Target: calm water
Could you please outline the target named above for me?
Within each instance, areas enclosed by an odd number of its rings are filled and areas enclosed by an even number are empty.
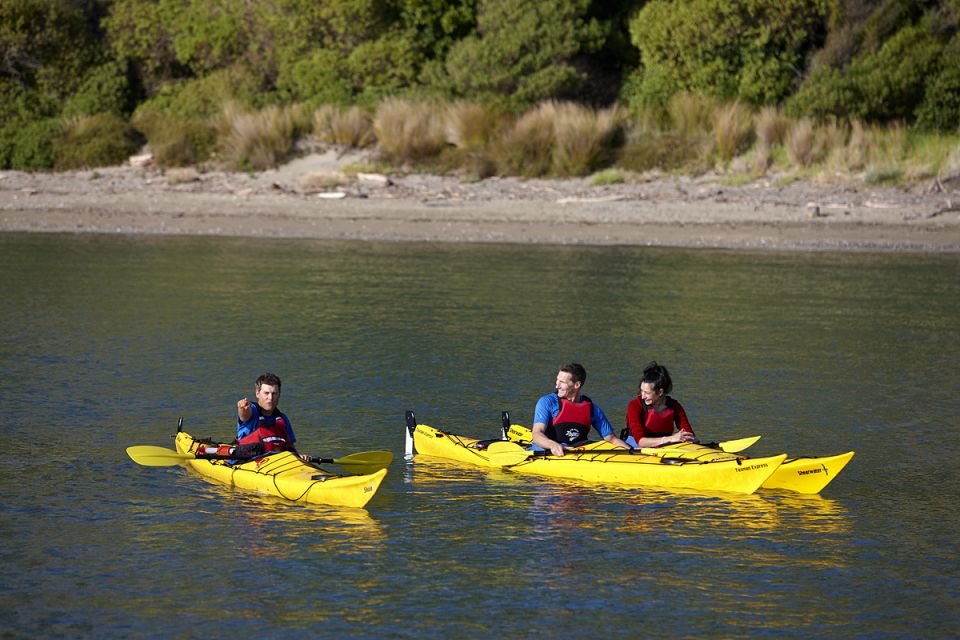
[[[336,244],[291,241],[0,235],[0,369],[4,374],[9,449],[1,479],[2,637],[366,637],[429,638],[536,637],[951,637],[960,634],[958,471],[960,408],[960,256],[696,252],[652,249]],[[550,391],[558,363],[577,359],[589,372],[586,390],[619,427],[643,364],[654,358],[668,365],[698,434],[713,441],[763,433],[754,453],[828,454],[854,449],[858,455],[821,497],[766,493],[743,497],[569,484],[426,461],[403,462],[403,410],[413,408],[423,423],[473,435],[495,436],[501,409],[528,425],[537,396]],[[235,404],[264,369],[284,378],[283,407],[295,423],[301,449],[324,457],[387,447],[399,456],[380,492],[364,511],[312,508],[239,493],[204,482],[182,468],[139,468],[123,452],[131,444],[170,445],[178,415],[196,435],[231,436]]]

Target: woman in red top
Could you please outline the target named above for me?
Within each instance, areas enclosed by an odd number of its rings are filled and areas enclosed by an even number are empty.
[[[656,447],[672,443],[698,442],[682,406],[668,394],[672,391],[672,381],[666,368],[654,361],[644,368],[638,395],[628,404],[626,421],[632,437],[637,442],[631,444],[636,447]]]

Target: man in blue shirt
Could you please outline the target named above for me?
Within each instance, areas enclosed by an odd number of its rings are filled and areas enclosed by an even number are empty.
[[[556,381],[556,393],[543,396],[538,400],[535,410],[532,433],[532,441],[534,448],[549,450],[554,456],[563,456],[566,448],[585,443],[591,427],[595,428],[604,440],[618,447],[629,449],[628,445],[613,433],[613,429],[602,410],[586,396],[580,394],[580,390],[585,382],[586,374],[585,368],[576,362],[560,366]]]

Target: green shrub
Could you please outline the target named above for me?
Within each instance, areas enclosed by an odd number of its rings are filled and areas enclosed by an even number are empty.
[[[632,41],[641,53],[642,73],[652,79],[640,83],[641,91],[651,97],[667,92],[670,86],[727,99],[739,99],[752,104],[770,104],[783,100],[793,89],[797,69],[803,68],[806,56],[820,45],[824,37],[830,4],[827,0],[789,0],[773,3],[762,0],[742,0],[738,2],[723,0],[651,0],[630,20],[629,27]]]
[[[149,144],[155,163],[161,167],[182,167],[195,165],[208,160],[216,147],[217,139],[217,130],[211,123],[192,120],[181,120],[169,115],[154,111],[139,111],[132,121],[136,129],[144,134]]]
[[[32,171],[45,171],[53,168],[55,158],[53,141],[61,132],[61,124],[59,119],[51,118],[27,123],[19,128],[14,136],[13,147],[10,153],[10,167],[15,170]]]
[[[350,103],[353,93],[352,88],[342,64],[340,53],[329,49],[320,49],[303,58],[298,58],[280,67],[278,72],[277,87],[279,93],[288,101],[302,102],[307,108],[319,108],[322,104],[345,105]]]
[[[924,87],[930,77],[936,74],[943,63],[943,42],[923,26],[908,26],[898,32],[877,51],[859,55],[844,72],[825,66],[814,72],[787,103],[787,111],[796,118],[805,116],[820,119],[831,116],[843,119],[862,119],[881,122],[902,119],[912,119],[924,96]]]
[[[702,161],[703,145],[700,138],[673,131],[660,132],[654,131],[642,131],[630,135],[616,162],[616,166],[629,171],[642,172],[656,169],[667,171],[686,169],[696,172],[705,168]]]
[[[63,105],[62,116],[69,117],[98,114],[100,113],[129,114],[133,109],[135,97],[128,76],[126,64],[110,62],[93,69],[87,74],[81,86]]]
[[[917,111],[917,125],[923,129],[936,130],[943,132],[956,132],[960,126],[960,61],[957,57],[953,57],[948,61],[949,66],[926,85],[924,99]]]
[[[577,55],[598,50],[605,38],[599,23],[587,18],[588,0],[546,0],[534,3],[509,0],[492,0],[478,5],[477,32],[452,45],[439,77],[432,80],[433,84],[455,96],[466,97],[501,106],[518,113],[544,100],[572,97],[578,92],[586,77],[573,63]]]
[[[138,106],[137,111],[157,111],[185,121],[219,117],[227,103],[241,104],[246,108],[255,108],[263,98],[260,83],[250,72],[242,67],[232,67],[212,73],[205,77],[167,84],[154,96]]]
[[[60,135],[53,140],[54,159],[54,169],[59,171],[117,165],[124,162],[139,149],[143,141],[132,126],[118,115],[111,113],[105,113],[66,120]]]

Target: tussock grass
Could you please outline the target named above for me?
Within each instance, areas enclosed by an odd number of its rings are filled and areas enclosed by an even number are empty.
[[[749,106],[739,102],[740,101],[718,105],[715,109],[713,115],[714,143],[716,151],[722,161],[728,162],[748,148],[753,141],[755,134],[753,113]]]
[[[490,143],[510,121],[509,117],[499,110],[488,106],[462,101],[457,101],[445,108],[446,141],[459,149],[469,152],[480,152],[487,148]]]
[[[53,168],[59,171],[64,170],[110,166],[123,163],[141,147],[142,139],[132,126],[116,114],[102,113],[90,116],[80,116],[62,121],[60,135],[54,138],[52,142],[54,154]]]
[[[498,140],[494,145],[493,157],[499,173],[527,177],[537,177],[547,175],[552,164],[552,152],[555,140],[555,132],[554,123],[556,119],[557,102],[546,102],[522,115]]]
[[[560,176],[584,176],[613,162],[616,149],[623,145],[624,130],[627,114],[625,110],[615,107],[598,111],[571,102],[558,105],[553,125],[555,133],[551,173]]]
[[[382,154],[390,161],[417,163],[436,157],[447,145],[444,115],[439,105],[425,102],[418,103],[398,98],[387,98],[378,108],[373,120],[373,127]]]
[[[308,129],[308,119],[299,105],[283,107],[271,106],[255,113],[247,112],[234,103],[229,103],[224,108],[220,124],[220,145],[223,151],[223,159],[228,165],[243,170],[263,170],[276,167],[279,163],[291,155],[299,135]]]
[[[673,131],[631,131],[628,135],[626,144],[619,154],[615,165],[626,170],[640,173],[656,169],[669,172],[673,171],[688,170],[696,172],[702,171],[704,167],[702,162],[704,146],[700,137],[689,136]]]
[[[682,92],[675,95],[668,101],[667,112],[673,129],[677,132],[688,137],[698,137],[702,135],[709,135],[712,131],[714,113],[717,107],[717,101],[712,98],[688,92]]]
[[[758,145],[768,150],[783,143],[791,121],[776,107],[767,106],[754,115],[754,123]]]
[[[584,176],[613,163],[618,148],[623,145],[626,110],[616,107],[599,111],[579,104],[548,101],[523,115],[515,124],[498,139],[494,151],[495,161],[501,173],[529,177],[549,175],[560,176]]]
[[[360,107],[354,106],[347,108],[331,105],[323,105],[314,111],[312,117],[313,134],[319,141],[355,148],[367,148],[376,142],[372,118]]]
[[[817,161],[816,136],[816,127],[812,120],[804,118],[793,123],[788,130],[785,142],[786,151],[791,163],[796,166],[803,168],[809,167]]]

